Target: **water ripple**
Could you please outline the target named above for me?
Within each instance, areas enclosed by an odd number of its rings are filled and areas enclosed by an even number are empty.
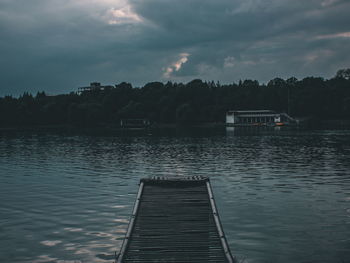
[[[115,251],[119,250],[125,234],[136,194],[139,178],[151,176],[177,176],[200,175],[210,176],[227,239],[234,254],[248,262],[346,262],[350,257],[350,141],[350,133],[342,131],[291,131],[255,132],[235,130],[206,136],[155,136],[123,137],[113,136],[105,137],[40,134],[0,135],[0,262],[112,262]]]

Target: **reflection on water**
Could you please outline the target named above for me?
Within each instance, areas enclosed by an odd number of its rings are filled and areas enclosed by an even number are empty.
[[[60,260],[88,262],[111,262],[122,243],[137,190],[139,178],[147,176],[178,176],[199,175],[210,176],[225,232],[233,254],[245,262],[347,262],[350,257],[350,131],[288,131],[271,129],[230,129],[209,134],[202,132],[181,133],[181,136],[162,134],[127,136],[107,136],[36,134],[30,133],[0,134],[0,262],[56,262]]]

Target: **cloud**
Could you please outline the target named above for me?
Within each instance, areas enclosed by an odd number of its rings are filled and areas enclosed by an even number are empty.
[[[336,0],[325,0],[321,2],[321,5],[324,7],[326,7],[334,4],[340,1]]]
[[[324,49],[326,50],[318,50],[310,53],[305,56],[305,61],[308,63],[314,63],[321,59],[327,59],[327,58],[332,56],[335,53],[331,50],[330,50]]]
[[[166,78],[170,78],[172,75],[172,73],[180,70],[183,64],[184,64],[188,61],[188,57],[191,55],[188,53],[180,53],[179,56],[180,58],[176,61],[174,62],[169,66],[165,68],[163,76]]]
[[[35,92],[44,90],[52,94],[72,91],[93,81],[111,84],[127,81],[139,86],[149,81],[174,79],[185,82],[192,78],[200,78],[225,82],[231,82],[246,78],[252,78],[265,82],[277,76],[283,77],[295,76],[299,78],[311,75],[332,77],[338,69],[350,66],[349,19],[350,4],[349,0],[316,0],[300,1],[278,0],[189,0],[185,1],[161,0],[30,0],[0,0],[0,54],[1,58],[0,95],[9,94],[19,95],[25,91]]]
[[[234,67],[236,62],[235,63],[235,58],[230,56],[229,56],[225,58],[224,61],[224,66],[225,68]]]
[[[316,36],[316,39],[325,39],[340,38],[350,38],[350,32],[341,32],[343,33],[338,33],[323,35]]]
[[[111,25],[115,25],[117,24],[119,25],[124,24],[135,23],[139,23],[143,21],[141,17],[136,13],[133,11],[130,5],[128,5],[121,8],[110,8],[106,13],[104,17],[105,18],[107,23]]]

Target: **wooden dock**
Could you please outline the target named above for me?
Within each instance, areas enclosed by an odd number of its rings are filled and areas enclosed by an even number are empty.
[[[222,229],[210,183],[209,178],[200,177],[178,178],[170,178],[157,177],[150,179],[141,179],[139,189],[127,232],[120,252],[116,259],[117,263],[136,262],[179,262],[183,263],[188,262],[214,262],[218,263],[223,262],[228,262],[232,263],[236,261],[232,256]]]

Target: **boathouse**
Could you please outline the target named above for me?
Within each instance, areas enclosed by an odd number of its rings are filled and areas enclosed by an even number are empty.
[[[258,125],[278,125],[289,124],[295,120],[286,113],[278,113],[274,111],[270,110],[231,110],[226,113],[226,126],[236,126],[243,125],[241,126]]]

